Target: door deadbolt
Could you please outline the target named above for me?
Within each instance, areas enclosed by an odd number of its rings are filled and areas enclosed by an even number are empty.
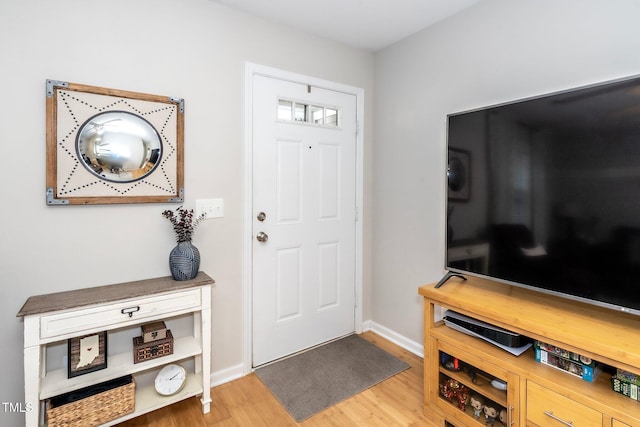
[[[263,232],[259,232],[258,234],[257,232],[256,239],[260,242],[267,242],[268,238],[268,236],[267,234]]]
[[[257,216],[257,220],[261,222],[263,222],[266,218],[266,214],[264,212],[260,212]]]

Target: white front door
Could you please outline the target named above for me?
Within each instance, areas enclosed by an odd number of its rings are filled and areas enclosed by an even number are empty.
[[[252,271],[253,367],[355,331],[356,199],[356,96],[259,75],[253,78],[253,201],[253,260]]]

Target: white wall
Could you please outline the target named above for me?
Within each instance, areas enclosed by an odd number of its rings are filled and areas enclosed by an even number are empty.
[[[29,296],[39,294],[169,275],[168,253],[175,244],[170,225],[160,212],[176,205],[158,204],[49,207],[45,205],[45,78],[147,93],[185,98],[185,206],[192,209],[197,198],[222,197],[225,203],[225,218],[204,221],[193,238],[202,255],[201,269],[217,280],[213,292],[212,372],[218,372],[242,364],[242,252],[244,116],[244,66],[247,61],[364,88],[367,115],[372,114],[373,54],[300,33],[226,8],[208,0],[113,0],[106,2],[72,0],[26,0],[0,2],[0,79],[3,88],[0,103],[0,141],[2,164],[0,171],[0,199],[3,205],[0,222],[0,334],[2,338],[0,402],[23,402],[22,357],[22,320],[14,316]],[[371,126],[365,124],[365,181],[371,182]],[[21,425],[21,416],[5,414],[0,405],[0,425]],[[365,319],[369,319],[369,274],[365,271]],[[371,221],[368,214],[364,217],[366,235],[370,235]],[[365,200],[370,204],[370,188],[366,183]]]
[[[414,341],[422,343],[422,305],[417,293],[418,286],[438,280],[444,272],[445,120],[446,114],[640,73],[640,26],[636,23],[640,12],[640,2],[633,0],[518,0],[483,0],[472,8],[377,53],[375,58],[374,147],[374,172],[372,292],[372,319]]]

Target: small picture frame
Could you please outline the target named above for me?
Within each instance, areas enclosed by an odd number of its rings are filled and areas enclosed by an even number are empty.
[[[68,340],[68,378],[70,378],[107,368],[107,331],[100,332],[79,337],[75,337]]]

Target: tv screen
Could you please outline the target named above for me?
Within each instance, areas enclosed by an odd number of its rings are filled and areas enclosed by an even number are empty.
[[[640,314],[640,77],[635,77],[450,115],[448,116],[447,221],[446,269],[450,272],[482,276],[619,310]]]

